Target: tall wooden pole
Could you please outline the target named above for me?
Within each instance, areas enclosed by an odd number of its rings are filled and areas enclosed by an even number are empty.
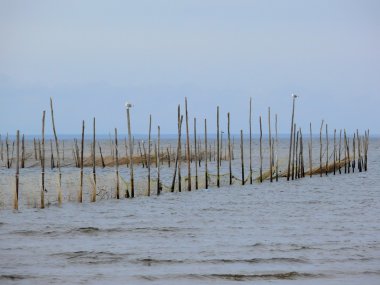
[[[120,197],[119,177],[119,167],[118,150],[118,139],[117,128],[115,128],[115,155],[116,179],[116,199],[119,199]]]
[[[325,125],[326,131],[326,164],[325,168],[326,176],[328,175],[329,169],[329,163],[328,165],[329,159],[329,143],[328,128],[328,124]]]
[[[275,114],[275,129],[276,135],[275,133],[276,147],[275,155],[276,165],[276,181],[278,182],[279,173],[279,169],[278,152],[278,123],[277,114]]]
[[[262,145],[262,120],[261,116],[259,116],[260,132],[260,182],[263,182],[263,162]]]
[[[178,105],[178,191],[181,192],[181,171],[182,149],[181,151],[181,130],[183,117],[180,113],[180,105]]]
[[[129,162],[130,174],[130,180],[131,194],[131,198],[134,198],[134,181],[133,162],[133,152],[132,137],[131,133],[130,114],[130,108],[133,107],[129,104],[126,105],[127,117],[128,131],[129,149],[129,156],[130,164]]]
[[[219,106],[217,106],[217,186],[219,189],[220,185],[220,138],[219,121]]]
[[[157,196],[160,195],[161,189],[160,172],[160,126],[158,126],[158,133],[157,150]]]
[[[19,154],[19,144],[20,146],[19,130],[17,130],[16,141],[17,139],[17,144],[16,155],[17,159],[16,160],[16,166],[15,183],[16,187],[15,191],[14,204],[14,210],[18,210],[18,206],[19,188],[19,159],[20,161]]]
[[[250,184],[252,184],[253,180],[252,160],[252,98],[250,98],[249,118],[249,158],[249,168]]]
[[[92,161],[93,169],[92,171],[93,175],[93,179],[94,185],[91,197],[91,202],[96,202],[96,191],[97,187],[96,172],[96,120],[94,116],[93,121],[93,131],[92,150]]]
[[[336,129],[334,129],[334,144],[333,148],[334,146],[333,153],[333,174],[336,175]]]
[[[151,126],[152,118],[150,114],[149,119],[149,123],[148,140],[148,156],[147,160],[148,168],[148,191],[147,195],[150,196],[151,190]]]
[[[187,97],[185,97],[185,106],[186,124],[186,152],[188,171],[188,181],[187,179],[188,184],[187,189],[188,187],[188,191],[191,191],[191,166],[190,147],[189,131],[188,118],[188,114],[187,101]]]
[[[82,131],[81,148],[80,166],[80,190],[78,200],[79,203],[82,203],[83,201],[83,170],[84,164],[83,166],[84,156],[84,137],[85,123],[83,119],[82,124]]]
[[[207,120],[205,117],[204,121],[204,125],[205,145],[205,189],[208,189],[208,155],[207,150],[208,152],[207,135]]]
[[[272,159],[273,161],[272,154],[272,143],[271,126],[271,118],[270,107],[268,107],[268,120],[269,130],[268,134],[269,136],[268,140],[269,144],[269,160],[270,178],[270,182],[273,182],[273,166]]]
[[[227,115],[228,121],[228,149],[229,167],[229,184],[232,185],[232,162],[231,157],[232,159],[231,152],[231,148],[230,131],[230,114],[228,111]]]
[[[43,111],[42,124],[42,148],[41,167],[41,178],[42,182],[41,195],[41,202],[40,200],[41,205],[41,209],[43,209],[45,206],[44,200],[45,186],[45,134],[45,113],[47,112]]]
[[[195,188],[198,189],[198,157],[197,140],[196,122],[196,118],[194,118],[194,150],[195,172]]]
[[[292,152],[293,138],[293,130],[294,118],[295,104],[295,100],[297,97],[298,96],[294,94],[292,95],[293,101],[292,115],[291,124],[290,141],[289,150],[288,167],[287,175],[287,179],[289,182],[291,172],[290,171],[291,162],[292,156],[291,157]]]
[[[322,164],[322,132],[324,121],[323,119],[321,124],[320,131],[320,177],[322,177],[322,171],[323,173]]]
[[[242,176],[241,176],[242,178],[242,185],[246,184],[245,183],[244,170],[244,160],[243,147],[244,149],[243,142],[243,130],[241,130],[240,133],[240,141],[241,157],[241,168],[242,174],[241,172]]]
[[[310,132],[309,149],[309,172],[310,178],[311,178],[313,174],[312,163],[312,126],[311,121],[309,127]]]
[[[58,179],[59,183],[58,198],[58,204],[61,205],[62,201],[61,181],[62,179],[62,178],[60,162],[59,143],[56,132],[54,116],[53,104],[51,96],[50,98],[50,104],[51,114],[52,124],[55,141],[57,157],[57,165],[59,173]]]

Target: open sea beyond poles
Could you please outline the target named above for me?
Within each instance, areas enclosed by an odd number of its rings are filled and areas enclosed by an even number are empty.
[[[53,200],[49,207],[43,210],[26,206],[26,190],[32,183],[39,190],[38,167],[21,170],[20,181],[21,204],[19,213],[14,213],[5,197],[11,193],[14,170],[1,169],[0,180],[3,208],[0,212],[0,284],[9,284],[224,284],[240,282],[262,284],[380,284],[380,140],[374,137],[370,142],[368,172],[332,175],[307,177],[288,182],[283,178],[278,182],[269,182],[229,186],[224,181],[220,189],[214,186],[207,190],[203,189],[187,192],[185,183],[181,193],[164,191],[161,196],[139,196],[134,199],[101,199],[95,203],[81,203],[65,201],[59,208]],[[169,183],[173,170],[163,170],[163,183]],[[239,176],[239,154],[236,150],[234,166],[235,175]],[[135,177],[146,178],[146,170],[139,166]],[[79,170],[73,167],[62,174],[79,176]],[[284,141],[280,157],[286,157],[286,141]],[[69,185],[68,181],[62,189],[66,198]],[[228,168],[228,162],[224,161],[222,168],[224,174]],[[102,171],[113,174],[114,169],[110,167]],[[126,170],[121,169],[121,175],[127,178]],[[255,158],[255,172],[257,177],[257,159]],[[53,177],[57,173],[52,171],[47,176]],[[110,178],[105,184],[115,184]],[[211,172],[215,172],[215,166],[210,165]],[[70,191],[77,191],[77,184]],[[182,172],[186,174],[186,164]]]

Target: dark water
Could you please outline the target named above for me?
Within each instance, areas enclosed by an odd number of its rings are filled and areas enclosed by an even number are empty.
[[[165,193],[158,197],[139,197],[132,200],[105,200],[92,204],[64,203],[62,207],[53,206],[44,210],[22,208],[18,214],[6,209],[0,211],[0,284],[137,284],[141,283],[164,284],[219,284],[240,282],[254,284],[380,284],[380,167],[379,142],[372,146],[368,172],[309,178],[289,182],[254,184],[178,193]]]

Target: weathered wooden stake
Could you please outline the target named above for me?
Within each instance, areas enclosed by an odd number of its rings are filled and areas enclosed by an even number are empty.
[[[97,185],[96,174],[96,125],[95,116],[93,119],[93,132],[92,151],[92,158],[93,172],[92,170],[94,186],[93,189],[90,202],[96,202],[96,189]]]
[[[276,147],[275,155],[276,165],[276,182],[278,182],[279,172],[279,168],[278,151],[278,121],[277,114],[275,114],[275,129],[276,135],[275,133]]]
[[[208,156],[207,152],[208,148],[207,139],[207,120],[205,117],[204,121],[204,125],[205,145],[205,189],[208,189]]]
[[[296,148],[296,124],[294,124],[293,141],[293,146],[292,150],[293,148],[292,161],[292,170],[291,177],[292,175],[292,180],[294,180],[295,172],[295,164]]]
[[[58,137],[57,137],[55,125],[54,115],[52,98],[50,96],[50,104],[51,114],[52,124],[55,142],[56,148],[57,157],[58,177],[58,204],[61,205],[62,201],[62,177],[60,160],[59,145]],[[53,164],[54,164],[53,151],[52,151],[51,155]]]
[[[299,167],[298,160],[299,162],[299,149],[298,151],[299,143],[299,130],[296,130],[296,140],[295,145],[296,143],[295,152],[295,157],[296,155],[295,164],[295,179],[298,179]]]
[[[115,155],[116,179],[116,199],[119,199],[120,197],[119,177],[119,167],[118,150],[118,141],[117,128],[115,128]]]
[[[342,135],[342,129],[340,129],[339,144],[339,156],[338,154],[339,165],[338,170],[339,168],[339,174],[341,174],[341,151]]]
[[[252,160],[252,98],[250,98],[249,118],[249,157],[250,155],[249,162],[249,168],[250,184],[252,184],[253,180]],[[230,145],[229,148],[231,148]],[[231,151],[231,149],[228,150]],[[231,161],[230,163],[231,166]],[[231,169],[230,172],[231,174]],[[231,156],[230,159],[231,160]]]
[[[151,114],[149,117],[149,123],[148,140],[148,162],[147,160],[148,168],[148,191],[147,195],[150,196],[151,190],[151,121],[152,123]]]
[[[309,145],[309,172],[310,178],[311,178],[313,174],[312,171],[313,173],[312,164],[312,126],[310,121],[309,129],[310,133],[309,142],[308,147]]]
[[[268,107],[268,124],[269,130],[268,134],[269,152],[269,160],[270,178],[270,182],[273,182],[273,164],[272,159],[273,161],[272,154],[272,143],[271,126],[271,118],[270,107]]]
[[[219,106],[217,106],[217,186],[219,189],[220,185],[220,138],[219,121]]]
[[[243,146],[244,148],[243,143],[243,130],[241,130],[240,133],[240,141],[241,157],[241,163],[242,177],[241,175],[242,179],[242,185],[246,184],[245,183],[244,170],[244,159]]]
[[[262,184],[263,180],[263,162],[262,145],[262,120],[261,116],[259,116],[260,132],[260,181]]]
[[[336,129],[334,129],[334,142],[333,157],[333,174],[336,175]]]
[[[81,203],[83,202],[83,179],[84,155],[84,137],[85,123],[83,119],[82,124],[82,130],[81,147],[80,165],[80,189],[79,193],[78,202]]]
[[[326,167],[325,171],[327,177],[329,170],[329,143],[328,128],[328,124],[325,125],[326,131],[326,164],[325,169]]]
[[[320,131],[320,177],[322,177],[323,168],[322,167],[322,132],[324,121],[323,119],[321,124]]]
[[[191,166],[190,147],[189,131],[188,118],[188,114],[187,101],[187,97],[185,97],[185,107],[186,125],[186,155],[188,171],[187,184],[188,184],[187,187],[188,191],[191,191]]]
[[[134,182],[133,163],[133,152],[132,137],[131,133],[130,116],[130,105],[128,105],[126,106],[127,114],[128,133],[129,147],[129,155],[130,165],[129,163],[130,169],[130,181],[131,193],[130,197],[133,198],[134,198]]]
[[[19,130],[17,130],[17,133],[16,138],[17,142],[16,157],[17,157],[16,164],[15,184],[16,185],[14,201],[14,210],[18,210],[18,206],[19,188],[19,151],[19,147],[20,141],[19,134]]]
[[[44,200],[45,186],[45,137],[44,132],[45,134],[45,111],[43,111],[42,122],[42,148],[41,167],[41,179],[42,183],[41,194],[41,208],[42,210],[45,206]]]
[[[181,192],[181,162],[182,158],[181,141],[181,129],[183,117],[180,113],[180,105],[178,105],[178,191]]]
[[[158,133],[157,150],[157,154],[158,152],[157,159],[158,159],[157,166],[157,196],[160,195],[161,190],[162,190],[161,186],[160,175],[160,126],[158,126]]]
[[[291,127],[290,138],[289,153],[288,164],[287,179],[289,182],[291,172],[290,171],[291,162],[292,156],[293,136],[294,119],[295,103],[295,99],[298,97],[294,94],[292,95],[293,99],[293,105],[292,112]]]
[[[228,138],[228,149],[229,167],[229,184],[232,185],[232,171],[231,148],[230,131],[230,114],[228,111],[227,115],[228,121],[228,128],[227,132]]]
[[[21,161],[21,168],[25,168],[25,148],[24,133],[22,136],[22,145],[21,150],[22,148]]]
[[[194,152],[195,170],[195,189],[198,189],[198,157],[197,140],[196,123],[196,118],[194,118]]]

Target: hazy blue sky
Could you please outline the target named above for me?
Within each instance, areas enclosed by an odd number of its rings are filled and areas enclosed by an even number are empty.
[[[222,124],[225,130],[226,113],[231,111],[232,131],[236,133],[242,128],[248,130],[249,97],[253,98],[254,132],[258,131],[258,116],[262,114],[266,125],[268,105],[272,107],[272,114],[278,113],[280,133],[290,132],[291,92],[301,95],[297,103],[296,121],[305,129],[311,121],[316,133],[322,118],[333,128],[345,128],[349,131],[370,128],[372,133],[380,134],[379,116],[380,106],[380,1],[376,0],[258,1],[231,0],[173,1],[156,0],[122,1],[35,1],[0,0],[0,133],[15,133],[17,129],[28,134],[40,133],[42,110],[49,110],[49,96],[54,97],[57,131],[62,134],[79,133],[83,119],[90,130],[92,118],[97,117],[98,133],[111,133],[116,126],[120,132],[126,132],[124,101],[130,101],[135,105],[132,111],[132,128],[135,133],[147,133],[148,119],[152,113],[154,126],[160,124],[163,133],[176,133],[177,104],[184,104],[184,96],[188,97],[190,118],[196,116],[200,124],[206,116],[209,120],[210,133],[215,131],[216,106],[220,105]],[[46,129],[51,133],[50,123]]]

